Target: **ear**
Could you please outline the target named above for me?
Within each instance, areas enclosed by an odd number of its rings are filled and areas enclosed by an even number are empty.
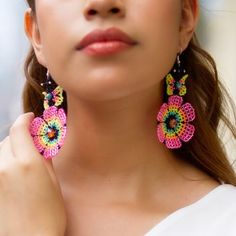
[[[37,24],[36,20],[36,16],[33,12],[31,8],[28,8],[25,13],[24,20],[24,24],[25,32],[32,45],[36,56],[39,63],[45,67],[47,67],[46,64],[45,58],[44,57],[42,47],[43,49],[42,43],[41,45],[40,33]]]
[[[195,31],[196,26],[197,26],[199,15],[199,9],[198,0],[182,0],[182,12],[181,16],[180,33],[180,38],[179,47],[180,45],[179,53],[181,50],[183,51],[187,48],[189,43],[192,38]]]

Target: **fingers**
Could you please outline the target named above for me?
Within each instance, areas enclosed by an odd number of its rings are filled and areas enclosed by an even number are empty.
[[[0,165],[5,164],[9,162],[14,159],[14,157],[11,146],[10,141],[10,139],[8,135],[1,143],[0,152]]]
[[[43,158],[36,148],[29,130],[30,124],[34,117],[34,113],[26,113],[24,114],[19,116],[13,125],[10,130],[10,138],[12,149],[14,154],[18,159],[27,163],[34,161],[44,163],[48,171],[52,178],[55,178],[54,175],[52,160]]]
[[[38,160],[39,159],[34,156],[38,155],[38,151],[34,145],[32,138],[29,131],[30,122],[32,121],[34,117],[34,113],[27,113],[20,115],[16,120],[10,129],[10,141],[12,149],[14,156],[23,161],[32,161],[32,159]]]
[[[29,130],[30,124],[34,117],[33,113],[26,113],[19,116],[14,123],[10,129],[10,135],[4,139],[0,144],[0,174],[3,174],[9,167],[15,166],[26,167],[28,171],[29,169],[35,171],[35,173],[43,169],[47,171],[51,179],[57,188],[60,189],[60,186],[55,173],[51,159],[46,159],[41,156],[34,144],[33,139],[31,135]],[[18,165],[22,163],[24,165]]]
[[[29,130],[30,124],[34,118],[34,114],[32,113],[26,113],[19,116],[12,126],[10,130],[10,141],[9,143],[12,150],[13,155],[19,160],[27,164],[31,163],[35,163],[39,167],[43,165],[47,170],[52,180],[57,184],[57,180],[55,174],[53,166],[52,161],[51,159],[47,159],[47,160],[41,156],[38,151],[34,144],[32,137]]]

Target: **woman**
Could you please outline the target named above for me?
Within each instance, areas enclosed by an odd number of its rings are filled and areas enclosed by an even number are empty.
[[[225,154],[217,134],[219,121],[223,120],[236,138],[235,127],[229,122],[223,110],[223,90],[219,83],[214,62],[211,57],[198,46],[194,33],[198,18],[198,0],[163,1],[149,0],[93,0],[81,1],[39,0],[27,0],[30,6],[25,15],[25,29],[33,47],[26,61],[25,70],[27,79],[23,96],[25,114],[21,115],[12,126],[9,135],[1,144],[1,195],[0,200],[1,218],[0,235],[100,235],[150,235],[221,235],[226,232],[230,235],[236,235],[236,230],[232,220],[236,215],[236,178],[235,173]]]

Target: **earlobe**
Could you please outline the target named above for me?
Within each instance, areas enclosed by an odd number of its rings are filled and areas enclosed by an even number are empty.
[[[46,67],[46,65],[42,50],[41,40],[40,38],[40,34],[35,17],[35,16],[31,8],[28,8],[25,13],[24,20],[24,24],[25,32],[33,47],[37,58],[38,62],[45,67]]]

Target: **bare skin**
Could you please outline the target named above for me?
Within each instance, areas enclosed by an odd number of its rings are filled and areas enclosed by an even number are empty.
[[[65,207],[61,190],[54,172],[52,164],[50,160],[45,160],[38,152],[34,145],[28,129],[29,125],[33,118],[33,114],[28,113],[20,116],[18,118],[11,127],[9,134],[0,144],[0,231],[0,236],[33,236],[64,236],[66,225],[66,216]]]
[[[66,236],[112,235],[143,235],[155,225],[173,212],[200,199],[219,184],[203,172],[177,158],[161,144],[156,139],[156,115],[162,102],[161,81],[171,68],[176,58],[177,52],[186,49],[196,27],[198,16],[198,1],[186,0],[182,1],[132,0],[125,1],[99,0],[80,1],[36,0],[36,9],[37,15],[32,15],[30,9],[25,13],[26,32],[34,48],[38,61],[43,65],[48,68],[54,80],[64,88],[68,97],[68,131],[65,144],[59,154],[53,161],[53,169],[61,188],[67,215]],[[112,26],[121,28],[137,40],[138,44],[134,48],[113,56],[100,58],[93,58],[75,50],[75,46],[85,34],[96,28],[106,28]],[[108,11],[115,7],[120,10],[117,14]],[[87,13],[92,9],[98,13],[92,16]]]

